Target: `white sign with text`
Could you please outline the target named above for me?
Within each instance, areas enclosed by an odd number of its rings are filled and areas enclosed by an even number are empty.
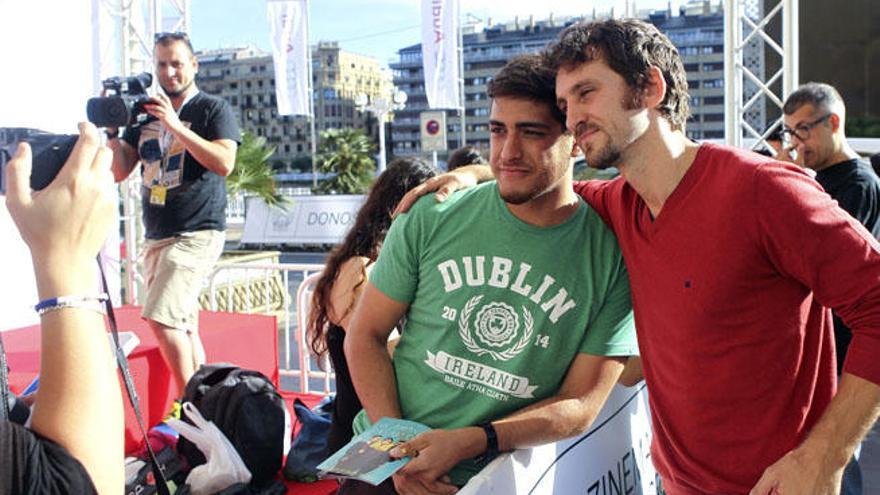
[[[643,382],[631,388],[616,385],[589,431],[577,437],[528,449],[522,449],[500,456],[475,476],[459,491],[459,495],[519,494],[543,495],[564,495],[572,494],[595,495],[618,494],[662,495],[663,491],[650,458],[651,431],[647,391]]]
[[[289,196],[290,202],[286,210],[278,208],[270,208],[259,198],[248,198],[244,229],[241,240],[242,244],[312,245],[317,244],[339,244],[354,223],[359,209],[365,199],[364,195],[332,195],[310,196]]]

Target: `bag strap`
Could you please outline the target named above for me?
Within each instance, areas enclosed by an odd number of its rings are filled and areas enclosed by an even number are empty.
[[[136,417],[138,425],[145,443],[156,484],[158,495],[171,495],[164,474],[161,469],[155,453],[149,441],[140,408],[138,396],[129,370],[127,358],[120,345],[117,325],[111,299],[108,297],[105,301],[105,306],[113,339],[117,364],[122,374],[128,398]],[[109,294],[109,289],[100,255],[98,255],[97,260],[100,271],[103,291]]]

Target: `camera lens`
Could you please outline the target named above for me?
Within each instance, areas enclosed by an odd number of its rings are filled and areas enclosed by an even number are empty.
[[[87,105],[87,113],[88,119],[98,127],[123,127],[129,125],[131,118],[130,100],[122,96],[110,96],[108,97],[98,97],[89,99]]]

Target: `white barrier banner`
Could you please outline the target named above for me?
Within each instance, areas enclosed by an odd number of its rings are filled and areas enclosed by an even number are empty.
[[[294,196],[290,198],[292,202],[286,210],[268,207],[261,199],[253,197],[247,199],[247,209],[241,242],[245,244],[308,245],[317,244],[339,244],[354,223],[358,212],[365,199],[364,195],[328,195],[326,196]]]
[[[271,28],[277,106],[279,115],[309,115],[309,80],[308,61],[309,57],[308,30],[308,0],[268,0],[267,5],[268,18]]]
[[[457,108],[461,106],[459,95],[458,31],[459,27],[459,0],[422,0],[422,50],[425,88],[429,108]]]
[[[497,494],[564,495],[573,494],[594,495],[621,494],[660,495],[664,493],[650,458],[651,431],[647,392],[643,383],[631,388],[615,387],[589,431],[581,436],[529,449],[523,449],[500,456],[469,481],[458,493],[462,495],[482,495]]]

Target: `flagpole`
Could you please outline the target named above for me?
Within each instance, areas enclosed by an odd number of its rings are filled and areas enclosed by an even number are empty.
[[[460,141],[459,146],[463,148],[466,144],[466,108],[464,64],[463,29],[464,26],[461,20],[461,9],[459,0],[455,0],[455,12],[458,22],[458,45],[459,67],[459,83],[460,105],[459,109],[460,121]]]
[[[305,0],[306,10],[306,22],[307,58],[308,102],[309,100],[310,127],[311,141],[310,145],[312,172],[312,182],[313,188],[317,188],[317,170],[316,159],[317,141],[315,119],[313,76],[312,51],[308,35],[310,27],[310,9],[308,0]]]

